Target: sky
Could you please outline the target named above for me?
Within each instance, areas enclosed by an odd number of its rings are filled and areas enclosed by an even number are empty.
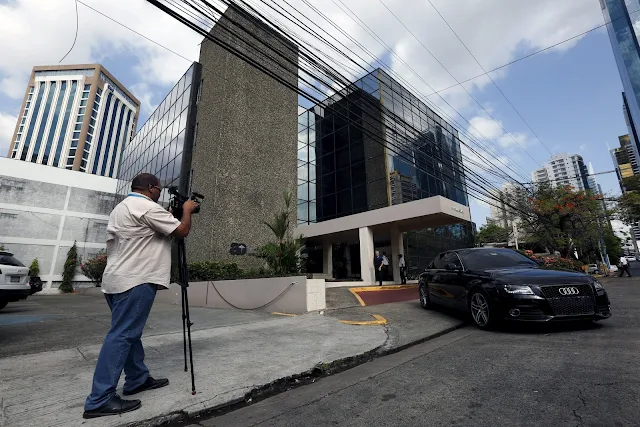
[[[523,175],[515,178],[530,180],[530,173],[548,160],[552,153],[578,153],[599,172],[612,171],[614,166],[606,146],[616,147],[619,136],[627,133],[622,112],[621,84],[608,37],[604,28],[513,64],[490,74],[495,84],[486,75],[461,85],[455,84],[499,66],[603,24],[603,19],[598,0],[366,0],[287,0],[292,5],[357,54],[352,57],[369,70],[379,59],[414,87],[418,96],[429,100],[455,122],[463,140],[488,157],[495,156]],[[140,126],[198,55],[201,37],[143,0],[81,0],[0,0],[0,156],[7,153],[32,66],[58,64],[72,46],[76,30],[76,3],[78,10],[78,36],[75,44],[61,64],[101,63],[142,102]],[[471,199],[472,220],[479,225],[484,224],[490,208],[481,200]],[[614,173],[597,176],[604,191],[613,195],[620,192]],[[317,6],[336,26],[332,26],[306,4]],[[301,34],[300,43],[312,45],[319,42]],[[468,52],[442,18],[448,22],[473,55]],[[95,9],[137,32],[124,28],[91,8]],[[325,46],[315,45],[328,55],[335,57]],[[269,3],[247,0],[254,5]],[[453,86],[437,95],[429,94]],[[358,42],[348,39],[338,28]]]

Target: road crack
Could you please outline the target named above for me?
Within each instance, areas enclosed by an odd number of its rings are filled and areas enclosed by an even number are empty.
[[[578,422],[578,426],[580,426],[584,425],[584,421],[581,415],[578,414],[578,411],[583,408],[586,407],[586,400],[582,393],[581,389],[578,389],[578,397],[582,404],[582,405],[577,408],[572,411],[574,416]]]

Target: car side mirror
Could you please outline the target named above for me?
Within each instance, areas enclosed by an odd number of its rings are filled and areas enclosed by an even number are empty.
[[[454,263],[449,263],[445,265],[445,269],[451,271],[453,271],[460,270],[458,266]]]

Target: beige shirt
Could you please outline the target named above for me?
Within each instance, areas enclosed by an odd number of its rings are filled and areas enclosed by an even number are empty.
[[[180,225],[180,221],[158,204],[144,195],[133,193],[119,203],[111,213],[107,229],[107,250],[108,256],[107,263],[103,276],[102,289],[103,293],[112,294],[123,293],[136,286],[147,283],[157,284],[159,288],[168,288],[170,281],[171,257],[171,240],[168,236]]]

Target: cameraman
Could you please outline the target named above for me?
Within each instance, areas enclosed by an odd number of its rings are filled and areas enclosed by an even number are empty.
[[[170,282],[171,254],[171,237],[185,238],[189,233],[191,226],[191,214],[199,205],[191,200],[184,202],[182,222],[158,204],[162,189],[158,178],[151,174],[143,173],[133,179],[130,194],[114,208],[110,215],[107,231],[107,246],[108,258],[103,277],[102,289],[112,314],[110,329],[105,338],[96,366],[91,394],[86,400],[83,417],[90,418],[120,414],[138,409],[141,405],[140,400],[123,400],[115,392],[123,368],[125,373],[124,396],[169,385],[168,379],[155,379],[149,375],[148,369],[144,363],[144,350],[140,339],[158,289],[167,289]]]

